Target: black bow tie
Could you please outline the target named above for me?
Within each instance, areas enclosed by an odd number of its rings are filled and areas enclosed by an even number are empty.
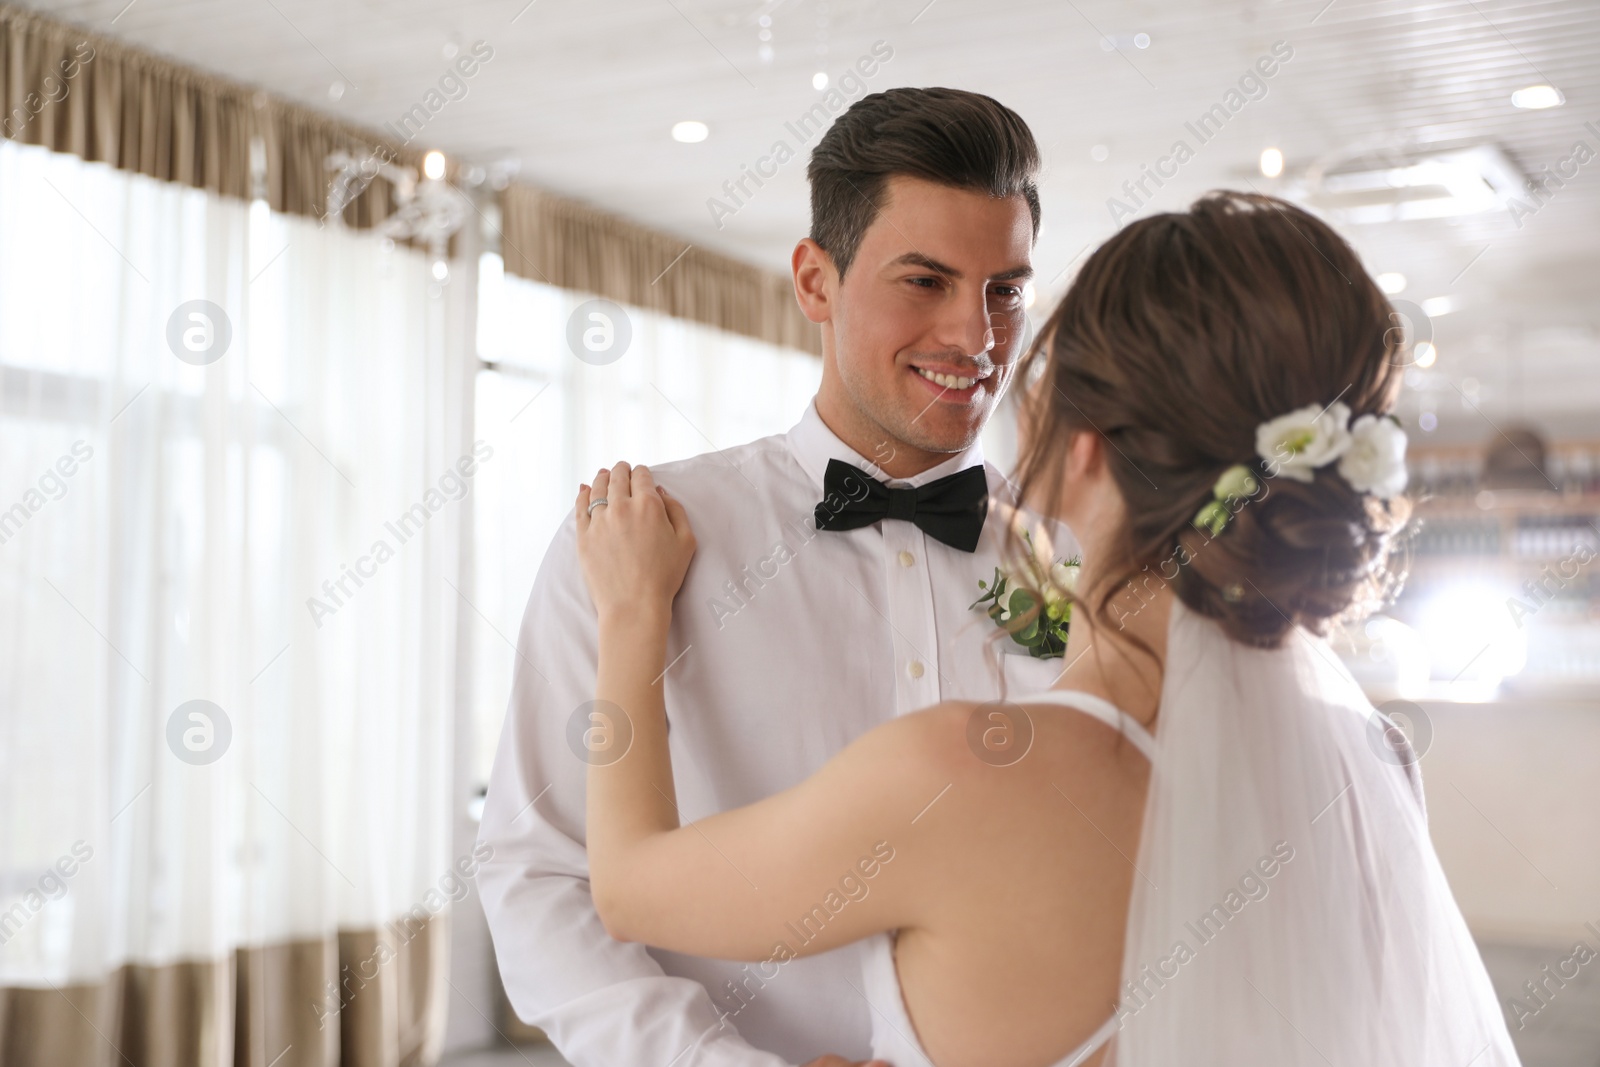
[[[965,552],[975,551],[987,515],[988,501],[987,481],[984,466],[974,466],[915,488],[890,487],[854,465],[831,458],[824,474],[825,499],[815,508],[815,520],[819,530],[845,531],[860,528],[886,518],[910,521],[934,539]]]

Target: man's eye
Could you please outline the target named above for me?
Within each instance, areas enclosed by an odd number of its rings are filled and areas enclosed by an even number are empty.
[[[996,291],[997,295],[1004,299],[1009,300],[1020,298],[1022,294],[1022,288],[1013,286],[997,286]]]
[[[931,277],[915,277],[908,279],[913,285],[926,288],[933,288],[939,286],[939,280]]]

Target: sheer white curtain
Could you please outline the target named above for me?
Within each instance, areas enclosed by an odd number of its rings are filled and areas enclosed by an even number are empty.
[[[0,978],[14,1031],[27,1012],[95,1033],[47,1035],[68,1062],[119,1062],[129,1043],[191,1050],[197,1063],[244,1063],[329,1063],[338,1057],[341,1006],[347,1046],[354,1018],[382,1049],[359,1062],[398,1062],[437,1038],[443,940],[437,924],[472,860],[450,855],[449,821],[460,520],[482,464],[468,432],[470,322],[463,287],[435,284],[426,257],[384,241],[0,140]],[[152,978],[136,1011],[116,989],[130,970],[213,962],[171,988]],[[244,950],[292,944],[311,947],[277,970]],[[158,1033],[150,1014],[165,1015],[176,1032]]]
[[[477,434],[496,448],[496,459],[485,467],[475,511],[475,604],[495,630],[474,641],[474,773],[485,783],[511,689],[515,642],[534,577],[550,539],[573,502],[579,482],[619,460],[659,464],[786,431],[800,418],[821,381],[821,361],[813,355],[639,308],[611,306],[604,313],[626,317],[627,345],[580,360],[569,341],[569,327],[576,315],[586,327],[595,297],[504,274],[499,256],[485,255],[479,261],[478,353],[495,368],[479,374],[477,388]]]

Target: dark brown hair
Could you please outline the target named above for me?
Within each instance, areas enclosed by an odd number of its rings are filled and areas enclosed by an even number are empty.
[[[1022,494],[1032,507],[1056,514],[1061,459],[1073,432],[1099,433],[1111,474],[1127,505],[1119,559],[1096,561],[1104,592],[1087,608],[1104,620],[1108,603],[1130,590],[1169,582],[1186,607],[1219,621],[1232,639],[1252,646],[1277,647],[1297,624],[1322,634],[1331,619],[1368,609],[1393,594],[1399,576],[1390,566],[1392,541],[1410,513],[1403,497],[1387,502],[1355,491],[1330,465],[1317,469],[1310,484],[1268,475],[1255,448],[1257,425],[1310,405],[1346,404],[1354,417],[1388,412],[1398,392],[1402,370],[1389,303],[1346,242],[1322,221],[1290,203],[1262,195],[1214,191],[1185,212],[1158,214],[1129,224],[1091,255],[1023,362],[1019,379],[1037,382],[1022,404],[1030,439],[1018,466]],[[1192,525],[1222,472],[1242,463],[1254,470],[1259,489],[1249,500],[1234,500],[1233,515],[1217,537]]]
[[[1001,198],[1021,195],[1029,206],[1035,238],[1039,230],[1040,208],[1035,179],[1040,165],[1039,151],[1028,127],[1015,112],[987,96],[953,88],[896,88],[868,95],[851,106],[830,126],[813,151],[808,165],[812,215],[811,238],[828,253],[842,278],[851,263],[865,233],[883,207],[890,175],[905,175]]]

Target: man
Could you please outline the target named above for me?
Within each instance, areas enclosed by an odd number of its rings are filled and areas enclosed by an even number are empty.
[[[994,626],[970,606],[1002,557],[1004,537],[1009,484],[982,459],[977,437],[1003,395],[1025,334],[1023,295],[1039,221],[1036,144],[1020,117],[986,96],[936,88],[890,90],[857,101],[823,136],[809,163],[813,228],[791,257],[796,298],[822,330],[823,378],[811,409],[789,433],[652,469],[694,520],[700,548],[676,602],[665,690],[681,817],[685,823],[789,788],[884,718],[950,699],[994,699],[1000,692],[999,659],[1009,691],[1036,691],[1055,680],[1058,663],[992,652]],[[509,999],[521,1017],[543,1028],[576,1067],[769,1067],[867,1056],[873,1008],[862,997],[857,945],[802,959],[741,963],[687,957],[609,938],[591,903],[583,843],[585,760],[599,758],[592,738],[611,726],[592,716],[597,624],[576,560],[574,520],[569,515],[546,554],[522,626],[514,691],[490,784],[480,837],[494,849],[478,880]]]

